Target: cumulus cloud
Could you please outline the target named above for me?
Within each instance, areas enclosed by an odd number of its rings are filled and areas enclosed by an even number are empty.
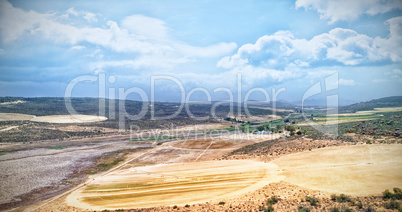
[[[89,22],[96,22],[98,21],[95,14],[94,13],[86,12],[85,13],[83,17],[83,18]]]
[[[399,17],[390,19],[385,23],[389,25],[390,35],[386,38],[377,37],[373,38],[350,29],[336,28],[328,32],[316,36],[309,40],[296,38],[290,31],[280,31],[272,35],[266,35],[261,37],[253,44],[248,43],[240,47],[234,55],[224,57],[217,62],[217,66],[223,68],[231,69],[231,68],[248,66],[268,68],[282,70],[291,67],[301,67],[324,66],[332,61],[345,65],[356,65],[367,64],[380,61],[387,61],[398,62],[402,61],[402,17]]]
[[[364,14],[375,15],[388,12],[397,9],[402,9],[402,1],[398,0],[334,0],[297,0],[295,4],[297,9],[298,8],[312,9],[317,11],[322,19],[329,19],[329,22],[332,23],[342,20],[355,20],[360,16]]]
[[[184,44],[169,37],[169,29],[163,21],[141,15],[135,15],[129,16],[123,19],[120,24],[115,21],[107,21],[106,26],[100,27],[80,27],[60,21],[60,16],[56,17],[55,13],[40,13],[33,11],[26,11],[13,7],[8,1],[0,1],[0,37],[3,43],[8,43],[13,42],[25,36],[36,36],[41,39],[45,39],[57,43],[71,45],[73,49],[77,50],[78,46],[85,46],[89,44],[95,45],[111,51],[122,53],[134,53],[135,57],[135,63],[141,66],[146,66],[145,62],[156,63],[160,60],[165,64],[171,62],[173,66],[179,62],[190,61],[186,58],[197,58],[220,57],[226,54],[232,53],[237,46],[233,43],[220,43],[213,45],[202,47],[198,47]],[[96,15],[92,13],[84,11],[79,11],[71,8],[66,11],[67,18],[70,16],[81,17],[90,22],[97,22]],[[172,67],[167,64],[166,67]]]
[[[163,21],[153,18],[148,17],[141,15],[134,15],[126,17],[122,20],[121,25],[131,33],[134,35],[138,36],[142,39],[152,39],[156,40],[167,39],[167,32],[168,30]]]

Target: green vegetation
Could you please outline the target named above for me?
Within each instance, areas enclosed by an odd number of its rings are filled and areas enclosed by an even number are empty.
[[[310,212],[310,208],[309,208],[305,206],[300,205],[299,207],[298,205],[298,212]]]
[[[330,209],[330,212],[340,212],[340,210],[338,208],[334,207]]]
[[[273,212],[274,210],[273,205],[277,203],[279,200],[280,202],[280,198],[276,197],[277,196],[273,196],[267,200],[267,205],[265,206],[260,206],[259,210],[262,211],[269,212]]]
[[[384,207],[387,209],[402,209],[399,202],[398,202],[393,199],[388,202],[384,204]]]
[[[6,155],[8,153],[4,152],[0,152],[0,156]]]
[[[402,106],[402,96],[395,96],[393,97],[387,97],[379,99],[372,100],[367,102],[363,102],[350,105],[339,108],[339,112],[342,113],[349,113],[353,112],[362,111],[373,110],[374,108],[391,107],[398,107]]]
[[[347,202],[351,202],[351,198],[348,196],[344,194],[340,194],[339,196],[334,194],[331,195],[331,200],[333,200],[333,201],[342,203]]]
[[[334,207],[330,209],[330,212],[351,212],[352,210],[347,207],[343,206],[342,205],[341,209],[340,209],[336,207]]]
[[[375,212],[375,210],[376,209],[372,208],[372,206],[369,206],[363,211],[368,212]]]
[[[267,204],[269,205],[273,205],[277,203],[277,202],[281,199],[275,196],[273,196],[267,200]]]
[[[222,201],[217,204],[219,205],[225,205],[225,202]]]
[[[100,157],[100,158],[96,164],[91,168],[85,171],[88,174],[95,174],[102,171],[106,171],[110,169],[118,164],[122,161],[124,161],[125,155],[129,152],[127,151],[116,151],[118,152],[114,152],[106,154]]]
[[[60,150],[68,148],[68,146],[57,145],[53,146],[47,147],[47,149]]]
[[[390,192],[387,188],[382,194],[383,194],[383,198],[386,199],[395,199],[399,200],[402,199],[402,190],[399,188],[393,188],[394,193]]]
[[[311,206],[316,206],[317,205],[318,199],[316,198],[311,197],[307,196],[306,197],[306,201],[310,203]]]

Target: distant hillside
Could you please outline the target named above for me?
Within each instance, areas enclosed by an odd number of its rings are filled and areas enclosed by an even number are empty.
[[[402,96],[393,96],[391,97],[387,97],[373,100],[365,102],[362,102],[350,105],[339,108],[340,113],[341,112],[353,112],[360,111],[371,110],[375,108],[390,107],[402,107]]]
[[[283,100],[280,100],[275,102],[271,101],[268,103],[260,101],[250,100],[247,102],[248,107],[268,107],[273,108],[274,106],[274,104],[276,104],[275,107],[281,109],[294,109],[295,107],[296,106]],[[243,104],[245,103],[244,101]]]
[[[172,115],[180,108],[180,103],[162,102],[154,102],[152,106],[150,102],[146,102],[127,100],[124,102],[121,100],[116,100],[92,98],[72,98],[71,101],[73,107],[79,114],[92,115],[97,115],[99,112],[99,106],[100,100],[105,100],[105,115],[109,118],[109,109],[113,110],[116,114],[119,114],[119,105],[124,103],[126,112],[131,115],[135,115],[140,114],[143,104],[148,104],[147,112],[144,118],[147,119],[151,117],[151,107],[153,108],[156,117],[163,117]],[[65,99],[61,97],[38,97],[34,98],[12,97],[0,97],[0,113],[19,113],[39,116],[52,115],[62,115],[69,114],[66,108]],[[211,116],[213,104],[189,104],[188,107],[192,115],[199,117]],[[227,116],[230,110],[229,105],[221,105],[213,109],[215,113],[218,117],[223,117]],[[269,115],[273,112],[269,110],[249,107],[249,112],[253,115]],[[184,107],[177,116],[179,118],[188,118],[187,110]],[[287,115],[287,113],[276,112],[279,115]],[[235,103],[234,106],[233,111],[238,111]],[[244,108],[242,112],[244,115]]]

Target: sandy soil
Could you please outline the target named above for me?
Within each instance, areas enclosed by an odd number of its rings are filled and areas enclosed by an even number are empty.
[[[191,163],[185,163],[139,167],[112,173],[101,178],[98,178],[85,188],[75,191],[67,197],[67,203],[77,207],[100,210],[105,208],[109,209],[126,208],[150,207],[158,205],[181,205],[197,203],[217,199],[229,198],[244,194],[258,189],[271,182],[277,181],[282,178],[269,170],[276,170],[275,165],[248,160],[229,160],[225,161],[211,161]]]
[[[294,184],[307,188],[337,193],[343,193],[357,195],[369,195],[378,194],[387,189],[391,189],[395,187],[402,187],[402,145],[394,145],[360,145],[344,147],[334,147],[293,154],[279,158],[279,159],[272,162],[282,169],[281,175],[285,177],[285,181]]]
[[[368,115],[372,115],[376,113],[387,112],[395,112],[402,111],[402,107],[389,107],[385,108],[374,108],[374,110],[362,111],[358,111],[354,113],[350,113],[336,114],[332,114],[329,116],[357,116]]]
[[[211,161],[184,163],[138,167],[116,171],[97,179],[92,183],[72,193],[67,199],[67,204],[84,209],[127,208],[180,205],[198,203],[209,201],[218,201],[222,198],[229,198],[241,195],[256,190],[261,186],[282,181],[299,186],[303,188],[335,193],[344,193],[358,195],[365,195],[378,194],[385,190],[395,187],[402,187],[402,145],[359,145],[353,146],[332,147],[288,155],[268,163],[245,160]]]
[[[0,113],[0,121],[15,121],[30,120],[34,118],[36,116],[32,115],[23,114],[13,113]]]
[[[31,121],[37,122],[56,123],[80,123],[93,122],[104,121],[108,119],[105,117],[100,116],[84,115],[55,115],[53,116],[42,116],[31,119]]]

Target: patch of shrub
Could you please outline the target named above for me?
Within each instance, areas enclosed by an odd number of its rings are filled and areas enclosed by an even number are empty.
[[[386,199],[398,199],[398,200],[402,199],[402,190],[399,188],[393,188],[394,193],[390,192],[387,188],[382,194],[383,194],[383,198]]]
[[[350,202],[351,200],[352,199],[348,196],[344,194],[341,194],[338,196],[334,194],[331,195],[331,200],[333,200],[333,201],[342,203],[346,202]]]
[[[219,205],[225,205],[225,202],[222,201],[217,204]]]
[[[375,212],[375,209],[370,206],[369,206],[363,211],[368,212]]]
[[[318,199],[312,197],[306,196],[306,201],[310,203],[311,206],[316,206],[318,201]]]
[[[392,199],[393,200],[391,200],[388,202],[384,204],[384,207],[388,209],[398,209],[400,207],[400,203]]]
[[[267,204],[269,205],[273,205],[277,203],[277,202],[281,199],[275,196],[273,196],[267,200]]]
[[[310,208],[300,205],[299,207],[298,205],[298,212],[310,212]]]
[[[351,212],[352,210],[347,207],[342,207],[341,210],[341,212]]]
[[[340,212],[340,210],[338,208],[334,207],[330,209],[330,212]]]
[[[185,208],[189,208],[191,206],[187,204],[186,203]]]

